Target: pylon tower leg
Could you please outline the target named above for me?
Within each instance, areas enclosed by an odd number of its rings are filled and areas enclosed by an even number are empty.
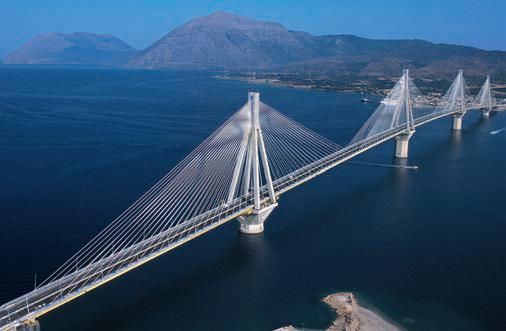
[[[251,234],[260,233],[264,231],[264,223],[275,207],[277,206],[275,193],[268,161],[266,147],[263,140],[263,136],[260,124],[260,97],[258,92],[250,92],[248,96],[250,112],[250,135],[247,149],[249,152],[247,156],[245,178],[247,178],[245,184],[250,190],[253,195],[253,209],[250,214],[239,216],[238,220],[240,224],[240,231],[244,233]],[[268,197],[268,201],[264,201],[265,195],[262,193],[261,180],[262,175],[265,181]],[[249,178],[253,179],[252,184]],[[242,167],[241,163],[238,167]]]

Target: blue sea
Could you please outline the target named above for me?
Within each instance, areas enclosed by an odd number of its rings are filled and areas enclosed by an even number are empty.
[[[418,170],[375,166],[368,163],[395,164],[392,141],[379,146],[354,161],[342,165],[282,196],[262,235],[239,235],[237,222],[231,222],[40,318],[42,330],[271,330],[288,324],[313,329],[325,329],[335,316],[320,300],[326,295],[338,291],[353,291],[361,303],[408,330],[505,330],[506,319],[506,130],[506,113],[498,113],[487,119],[472,111],[464,117],[462,133],[451,132],[449,117],[419,128],[410,142],[409,165],[418,166]],[[376,108],[379,98],[370,96],[376,103],[363,105],[358,94],[302,90],[215,79],[208,73],[56,68],[2,68],[0,74],[0,299],[2,303],[33,289],[35,278],[40,282],[76,252],[246,102],[248,90],[260,90],[262,101],[338,144],[345,145]]]

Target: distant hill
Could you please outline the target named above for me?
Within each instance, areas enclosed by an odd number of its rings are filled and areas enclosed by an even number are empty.
[[[89,33],[79,32],[74,34],[52,33],[47,33],[38,35],[25,43],[18,49],[7,55],[3,60],[3,64],[71,64],[104,65],[118,66],[127,63],[130,57],[136,50],[116,37],[109,35],[100,35]]]
[[[167,68],[214,69],[239,70],[275,70],[323,73],[331,75],[352,75],[371,76],[398,75],[403,68],[410,68],[420,76],[439,77],[446,75],[454,75],[459,68],[464,68],[467,75],[480,75],[506,71],[506,52],[498,51],[486,51],[475,48],[445,44],[436,44],[421,40],[374,40],[348,35],[334,35],[316,36],[303,32],[291,31],[277,23],[259,21],[221,11],[207,16],[196,18],[173,30],[146,49],[135,54],[128,65],[132,67],[161,69]]]

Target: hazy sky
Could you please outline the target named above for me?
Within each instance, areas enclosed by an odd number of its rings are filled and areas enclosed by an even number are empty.
[[[333,0],[306,1],[302,0],[251,0],[247,1],[149,0],[144,1],[122,0],[83,1],[79,0],[0,0],[0,58],[36,34],[44,32],[74,32],[78,31],[113,34],[138,49],[145,47],[175,27],[194,17],[208,14],[217,10],[224,10],[258,19],[276,21],[293,30],[306,31],[317,35],[346,33],[373,38],[418,38],[436,42],[445,42],[469,45],[487,49],[497,49],[506,50],[506,0],[422,0]]]

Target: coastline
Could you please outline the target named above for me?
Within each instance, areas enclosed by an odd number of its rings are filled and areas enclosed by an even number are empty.
[[[214,79],[240,81],[255,84],[286,87],[303,90],[308,90],[332,92],[347,93],[354,93],[364,95],[370,95],[383,97],[387,95],[395,82],[395,78],[387,77],[368,78],[358,77],[330,78],[326,79],[320,78],[308,78],[306,74],[265,74],[254,75],[245,73],[241,74],[221,74],[213,76]],[[439,100],[446,92],[447,84],[441,85],[441,81],[426,79],[421,79],[419,83],[423,94],[432,99],[431,101]],[[506,83],[500,82],[496,82],[493,86],[497,99],[506,98]],[[477,94],[481,85],[475,82],[469,87],[476,90]]]
[[[353,93],[380,96],[384,96],[387,94],[387,90],[374,88],[374,89],[360,87],[358,85],[356,89],[349,86],[344,86],[340,87],[329,85],[319,85],[315,83],[300,83],[288,80],[284,80],[273,78],[257,78],[242,76],[217,75],[212,78],[223,80],[241,81],[253,84],[258,84],[274,86],[286,87],[303,90],[309,90],[344,93]]]
[[[401,331],[402,329],[388,321],[380,315],[369,309],[359,306],[357,301],[352,293],[348,292],[339,292],[327,296],[321,300],[331,307],[335,311],[337,316],[329,327],[324,331]],[[309,330],[305,328],[301,329],[300,329],[291,325],[279,328],[273,331],[296,331]]]

